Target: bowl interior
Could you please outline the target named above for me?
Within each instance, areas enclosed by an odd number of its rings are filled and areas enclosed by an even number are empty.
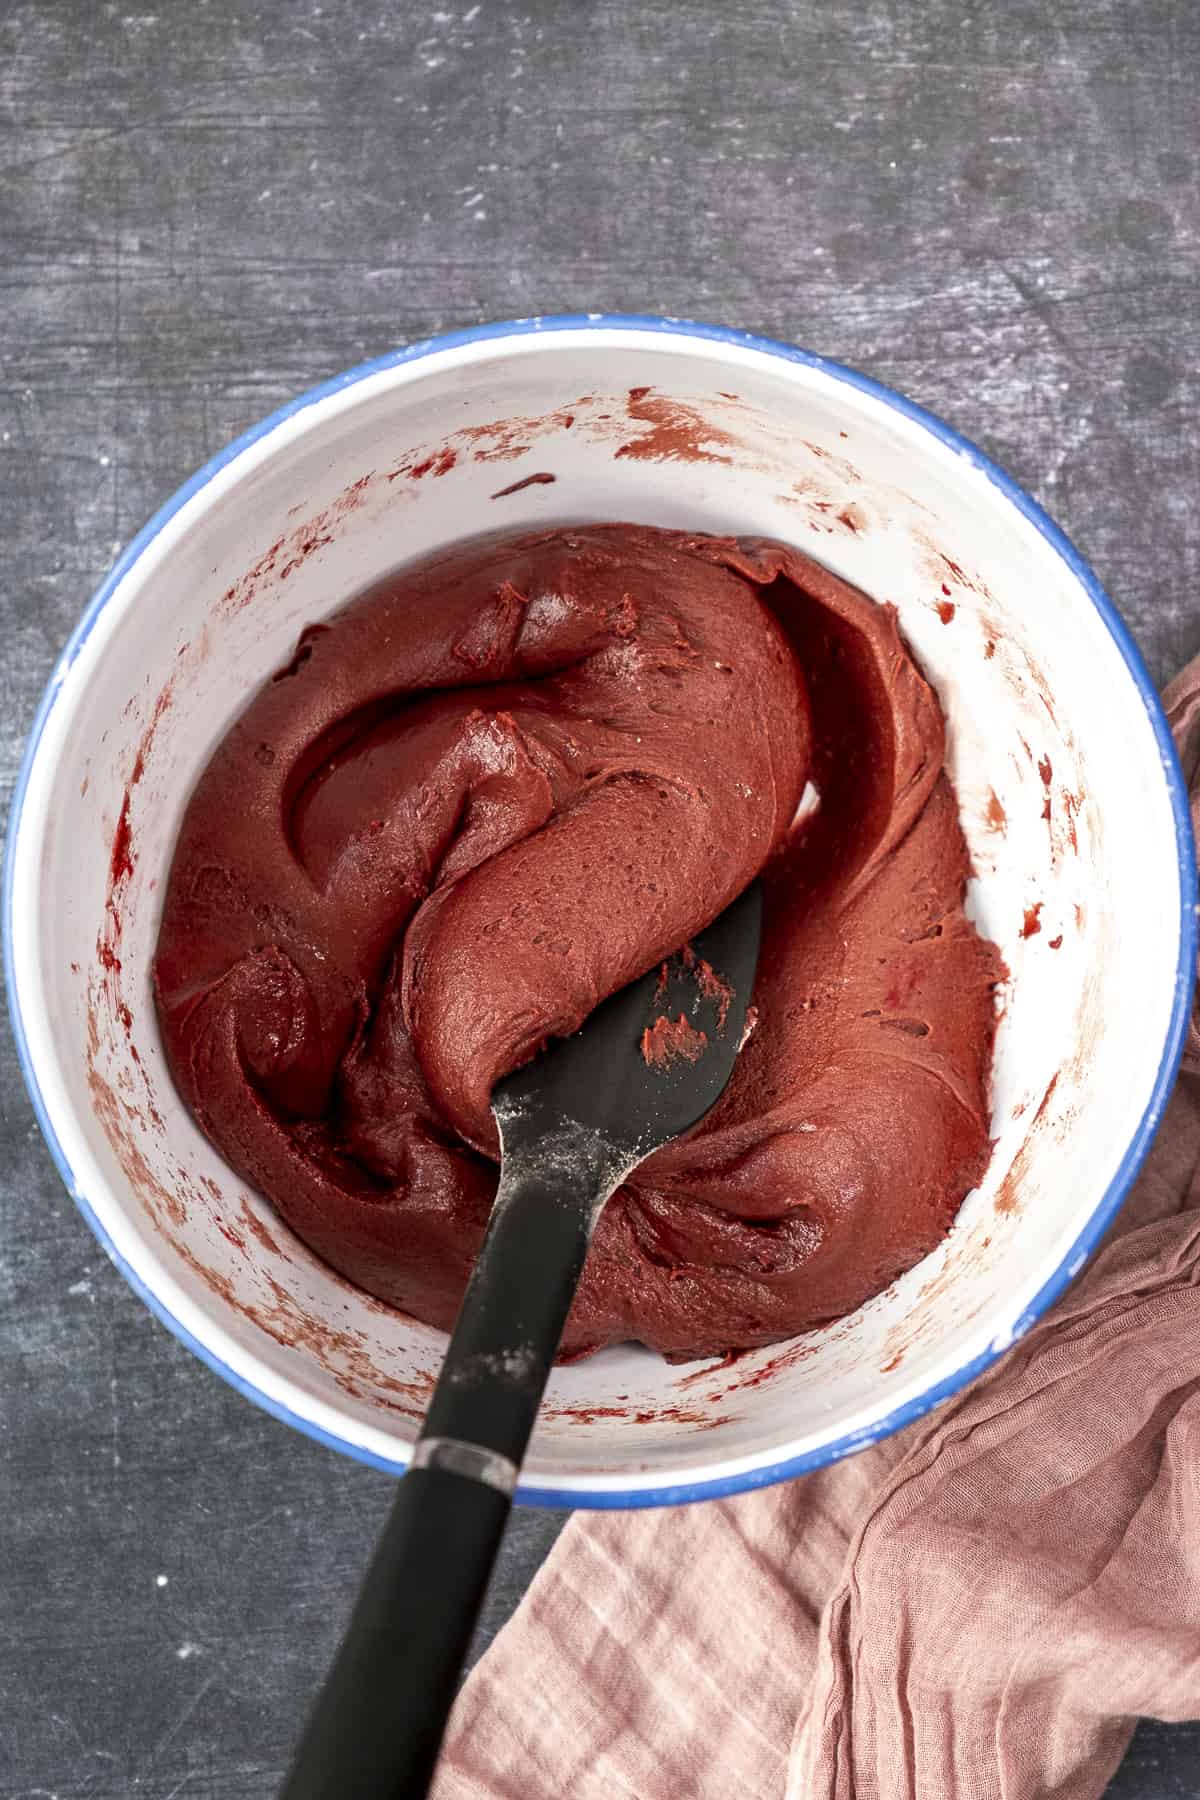
[[[1080,1239],[1141,1134],[1171,1032],[1181,934],[1179,852],[1160,740],[1120,648],[1073,566],[976,461],[870,390],[811,363],[681,332],[583,329],[487,339],[385,367],[295,412],[219,469],[170,515],[128,567],[58,677],[21,808],[12,864],[12,950],[17,1004],[40,1097],[74,1189],[133,1276],[187,1335],[269,1404],[371,1458],[402,1464],[439,1362],[442,1335],[378,1305],[330,1273],[231,1173],[180,1107],[164,1065],[148,982],[163,876],[189,789],[216,742],[259,683],[288,659],[300,630],[397,565],[475,531],[540,522],[618,519],[788,538],[900,612],[902,626],[942,699],[950,724],[949,755],[976,870],[972,909],[1012,971],[996,1048],[993,1165],[944,1246],[873,1303],[825,1331],[721,1365],[669,1366],[638,1348],[616,1349],[555,1373],[525,1474],[530,1498],[677,1498],[713,1482],[740,1485],[862,1443],[1016,1332],[1043,1286],[1084,1259]]]

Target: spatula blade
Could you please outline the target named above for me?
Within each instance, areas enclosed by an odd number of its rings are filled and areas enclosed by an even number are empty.
[[[494,1087],[493,1105],[507,1155],[517,1144],[560,1134],[568,1120],[628,1151],[631,1164],[690,1129],[711,1109],[726,1088],[745,1034],[761,936],[762,888],[757,880],[686,947],[597,1007],[572,1037],[552,1040],[542,1054]]]

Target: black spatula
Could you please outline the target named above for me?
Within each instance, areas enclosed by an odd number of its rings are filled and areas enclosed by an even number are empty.
[[[282,1800],[417,1800],[428,1792],[447,1718],[508,1515],[520,1467],[597,1220],[610,1195],[646,1156],[699,1121],[723,1093],[742,1043],[759,948],[762,891],[756,882],[680,954],[599,1006],[574,1036],[553,1042],[538,1059],[497,1085],[492,1097],[502,1145],[501,1178],[489,1225],[412,1460],[366,1579],[337,1660],[312,1713]]]

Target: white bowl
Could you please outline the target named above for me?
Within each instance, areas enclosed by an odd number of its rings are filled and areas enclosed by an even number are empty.
[[[633,1505],[723,1494],[814,1468],[896,1429],[959,1388],[1024,1331],[1078,1270],[1115,1213],[1148,1147],[1175,1074],[1193,978],[1195,873],[1185,792],[1155,693],[1118,614],[1062,534],[1018,487],[946,426],[871,380],[791,347],[673,320],[588,318],[519,321],[412,346],[337,378],[262,423],[190,480],[137,537],[93,600],[55,671],[35,723],[15,796],[5,875],[6,967],[18,1047],[38,1116],[67,1184],[104,1246],[155,1313],[235,1386],[310,1434],[377,1465],[403,1469],[445,1340],[352,1289],[310,1254],[225,1165],[180,1106],[165,1068],[148,981],[164,872],[188,793],[212,749],[260,682],[290,657],[299,630],[396,565],[482,528],[560,520],[627,520],[792,539],[878,598],[891,601],[949,716],[949,758],[976,867],[973,912],[1012,970],[995,1056],[993,1164],[946,1243],[879,1298],[829,1329],[732,1363],[671,1367],[640,1348],[613,1349],[554,1374],[520,1497],[541,1504]],[[672,433],[650,418],[664,394],[683,404]],[[492,499],[532,473],[555,476]]]

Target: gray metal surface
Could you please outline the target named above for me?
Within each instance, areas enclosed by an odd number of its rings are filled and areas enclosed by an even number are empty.
[[[1198,198],[1200,11],[1188,0],[789,0],[734,6],[719,0],[517,0],[387,6],[362,0],[199,0],[184,9],[149,1],[11,0],[0,8],[0,802],[7,805],[21,741],[57,649],[116,549],[188,473],[232,435],[306,385],[409,337],[499,316],[578,308],[649,309],[731,322],[809,344],[897,384],[978,439],[1040,495],[1095,564],[1161,678],[1200,646]],[[72,1210],[39,1140],[6,1035],[0,1070],[0,1800],[263,1800],[270,1795],[386,1508],[390,1482],[324,1452],[253,1410],[175,1344],[122,1285]],[[1200,1796],[1200,1727],[1142,1728],[1110,1794],[1123,1800]],[[487,1619],[495,1631],[555,1535],[555,1516],[519,1516]]]

